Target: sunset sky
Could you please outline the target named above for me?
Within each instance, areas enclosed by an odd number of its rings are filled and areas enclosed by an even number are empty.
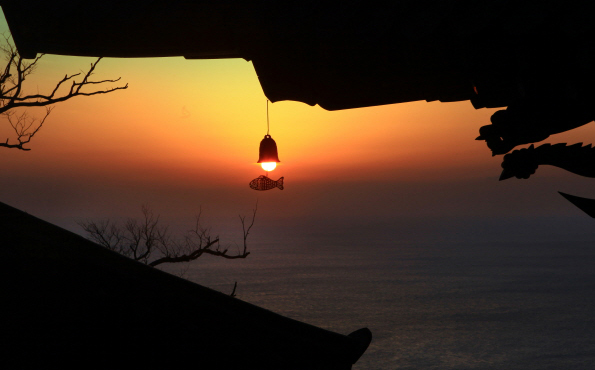
[[[285,176],[285,189],[257,192],[248,188],[249,181],[264,173],[257,164],[259,142],[266,133],[266,100],[252,64],[242,59],[214,60],[187,60],[181,58],[105,59],[99,63],[95,79],[120,77],[130,88],[106,95],[76,98],[57,105],[43,128],[29,145],[31,152],[0,148],[2,179],[0,183],[1,201],[78,233],[77,220],[137,216],[143,203],[149,205],[173,226],[190,219],[202,205],[205,221],[221,234],[239,229],[238,214],[248,214],[258,199],[256,237],[282,241],[282,237],[331,238],[345,242],[354,237],[394,240],[425,239],[432,240],[558,238],[581,240],[594,237],[593,221],[557,194],[558,190],[581,196],[595,198],[594,180],[582,178],[555,168],[541,168],[531,179],[499,181],[501,156],[493,157],[483,142],[474,140],[480,126],[487,124],[494,109],[475,110],[470,103],[417,102],[330,112],[298,102],[286,101],[270,104],[271,134],[278,144],[281,165],[270,175],[274,179]],[[86,70],[94,58],[47,55],[28,82],[29,91],[47,92],[64,74]],[[552,138],[548,142],[593,142],[595,128],[592,124]],[[0,128],[3,140],[10,134],[3,119]],[[6,22],[2,20],[0,30],[8,34]]]

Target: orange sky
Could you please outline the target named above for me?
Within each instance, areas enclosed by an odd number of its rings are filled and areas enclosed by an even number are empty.
[[[557,215],[583,217],[554,192],[561,190],[583,196],[595,197],[595,191],[587,179],[580,179],[556,169],[541,169],[530,181],[510,180],[498,183],[501,157],[493,158],[483,142],[475,141],[480,126],[488,124],[492,109],[475,110],[470,103],[417,102],[330,112],[298,102],[278,102],[270,105],[271,135],[277,142],[282,163],[270,176],[274,178],[285,176],[285,191],[256,192],[248,188],[249,181],[263,173],[256,163],[259,143],[266,132],[266,100],[251,63],[244,60],[187,60],[181,58],[105,59],[98,65],[96,79],[120,77],[129,89],[101,96],[82,97],[57,105],[44,127],[30,144],[31,152],[1,149],[0,169],[4,179],[0,187],[0,200],[74,230],[78,219],[92,217],[135,216],[144,202],[174,221],[192,215],[201,204],[216,225],[236,224],[237,213],[248,213],[258,198],[262,223],[308,226],[312,220],[324,220],[331,227],[359,220],[367,224],[385,224],[391,229],[390,222],[411,218],[445,220],[460,216],[475,219],[505,218],[507,214],[520,217]],[[30,77],[30,91],[46,91],[65,74],[88,68],[93,58],[44,56],[37,73]],[[594,127],[588,126],[554,138],[551,142],[592,142]],[[1,22],[0,29],[7,32],[6,22]],[[3,121],[0,134],[7,135]]]

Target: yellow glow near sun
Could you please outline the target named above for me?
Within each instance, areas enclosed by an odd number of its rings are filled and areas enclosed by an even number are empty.
[[[271,171],[275,169],[277,164],[276,162],[264,162],[260,164],[264,171]]]

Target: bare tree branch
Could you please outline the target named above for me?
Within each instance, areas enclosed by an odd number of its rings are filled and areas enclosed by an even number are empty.
[[[37,124],[35,119],[29,117],[26,111],[18,115],[14,112],[5,112],[4,114],[15,133],[18,143],[11,144],[7,138],[5,143],[0,143],[0,147],[17,148],[26,151],[31,149],[23,146],[28,143],[41,128],[54,107],[46,107],[46,113],[42,119]]]
[[[221,248],[219,236],[212,236],[209,228],[203,227],[200,221],[201,212],[196,216],[194,227],[186,233],[182,239],[176,239],[169,234],[168,227],[159,225],[159,215],[155,216],[151,209],[146,206],[142,206],[143,219],[139,221],[134,219],[128,219],[123,226],[107,220],[96,222],[91,221],[79,222],[79,224],[91,239],[104,247],[117,252],[153,267],[166,263],[190,262],[206,254],[229,259],[246,258],[250,253],[247,246],[247,239],[255,220],[257,209],[256,205],[249,225],[246,225],[245,216],[240,216],[243,232],[243,251],[236,254],[228,254],[228,248]]]
[[[82,72],[70,75],[66,74],[64,78],[57,82],[50,94],[23,94],[26,77],[34,72],[40,59],[45,55],[41,54],[32,61],[25,61],[19,54],[9,38],[4,36],[5,45],[0,46],[0,52],[4,53],[6,63],[0,75],[0,114],[5,116],[13,128],[16,134],[16,143],[7,138],[5,142],[0,142],[0,147],[30,150],[24,147],[40,129],[53,108],[48,106],[68,100],[76,96],[90,96],[109,93],[119,90],[127,89],[128,85],[102,88],[107,84],[120,82],[120,78],[115,79],[93,80],[91,78],[101,58],[92,63],[87,72]],[[24,114],[16,115],[14,109],[25,109],[33,107],[46,107],[46,115],[40,120],[36,121]],[[66,82],[72,82],[65,92],[63,87]],[[97,86],[97,89],[83,89],[90,86]],[[80,81],[76,81],[75,77],[82,77]]]
[[[257,201],[253,210],[253,212],[252,219],[250,224],[246,229],[245,222],[245,216],[240,215],[239,217],[241,221],[242,225],[243,233],[243,247],[244,245],[243,253],[246,254],[247,248],[247,238],[254,224],[257,210],[258,206],[258,201]]]
[[[232,297],[236,297],[237,281],[235,281],[233,289],[230,295]]]

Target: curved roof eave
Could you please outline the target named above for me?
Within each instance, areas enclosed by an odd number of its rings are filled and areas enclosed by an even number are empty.
[[[142,264],[108,250],[81,237],[4,204],[0,203],[0,251],[6,264],[2,271],[9,284],[3,292],[3,310],[5,319],[0,336],[4,342],[27,348],[29,357],[43,356],[68,349],[68,357],[103,356],[119,361],[119,356],[139,364],[152,364],[154,355],[144,352],[146,348],[154,348],[164,354],[172,364],[218,364],[217,368],[299,369],[349,369],[365,351],[371,339],[370,330],[364,329],[347,336],[332,332],[288,318]]]

